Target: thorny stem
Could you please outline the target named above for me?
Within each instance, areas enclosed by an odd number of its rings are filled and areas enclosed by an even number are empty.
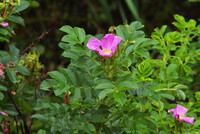
[[[15,103],[11,93],[9,92],[7,92],[9,97],[15,108],[19,115],[19,116],[23,121],[25,132],[27,134],[31,133],[29,131],[29,130],[28,126],[27,126],[25,117],[23,116],[17,104]]]
[[[16,123],[17,134],[18,134],[18,122],[15,116],[14,115],[14,119]]]

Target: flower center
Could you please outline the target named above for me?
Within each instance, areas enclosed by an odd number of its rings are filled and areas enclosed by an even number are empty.
[[[111,54],[111,49],[105,49],[105,48],[101,51],[104,53],[108,55]]]
[[[182,121],[182,119],[188,117],[182,114],[179,114],[179,117]]]

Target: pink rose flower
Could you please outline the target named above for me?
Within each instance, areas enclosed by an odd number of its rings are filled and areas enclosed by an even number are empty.
[[[0,23],[2,26],[7,27],[9,26],[9,23],[7,22],[2,21],[4,22]]]
[[[188,117],[185,115],[188,110],[188,109],[178,104],[177,103],[177,107],[174,109],[168,110],[168,113],[173,112],[173,118],[177,118],[180,122],[182,120],[188,123],[193,124],[194,120],[194,117]]]
[[[106,34],[101,41],[96,38],[91,38],[88,42],[86,46],[90,49],[93,50],[97,51],[102,56],[110,57],[114,54],[117,49],[117,45],[119,44],[122,39],[121,37],[117,36],[116,36],[113,34]]]

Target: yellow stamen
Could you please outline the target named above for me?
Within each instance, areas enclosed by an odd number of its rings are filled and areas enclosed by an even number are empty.
[[[179,117],[182,121],[183,118],[187,118],[188,117],[182,114],[179,114]]]
[[[105,48],[101,51],[104,53],[108,55],[111,54],[111,49],[105,49]]]

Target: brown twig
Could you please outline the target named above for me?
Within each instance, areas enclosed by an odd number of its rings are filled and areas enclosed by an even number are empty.
[[[27,134],[29,134],[29,132],[30,134],[29,129],[27,125],[25,117],[23,116],[18,106],[15,102],[13,98],[11,93],[9,91],[7,92],[9,97],[15,108],[19,115],[19,116],[23,121],[25,132]],[[22,131],[23,131],[23,130],[22,129]]]
[[[31,42],[31,44],[28,44],[30,45],[26,48],[25,49],[21,55],[19,56],[21,56],[34,46],[36,44],[39,42],[40,42],[40,40],[44,38],[45,35],[50,34],[48,33],[52,30],[50,28],[49,30],[45,30],[38,38],[39,39],[35,39],[37,40]]]

